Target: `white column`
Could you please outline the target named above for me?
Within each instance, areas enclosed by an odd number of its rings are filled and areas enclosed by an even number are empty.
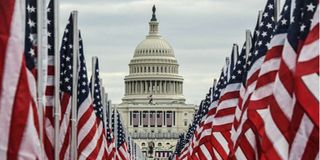
[[[167,93],[167,84],[165,80],[164,83],[164,93]]]
[[[173,94],[176,94],[176,82],[173,81]]]
[[[139,93],[138,92],[138,81],[135,81],[135,94]]]
[[[168,84],[169,86],[169,81],[166,81],[166,83],[165,87],[166,93],[169,93]]]
[[[150,84],[148,89],[150,92],[151,94],[152,92],[152,81],[150,80],[149,84]]]
[[[159,86],[160,90],[159,88],[160,92],[161,95],[163,91],[162,85],[162,81],[161,80]]]
[[[148,89],[147,85],[147,81],[144,81],[145,89],[144,87],[144,92],[147,93],[147,87]]]
[[[168,92],[172,94],[172,81],[170,81],[169,84],[170,92]]]
[[[158,94],[160,91],[159,87],[159,83],[157,82],[160,82],[156,80],[155,83],[155,92]]]
[[[128,90],[127,86],[127,82],[125,82],[125,95],[127,95],[127,90]]]
[[[143,92],[143,81],[140,81],[140,94],[144,93]]]

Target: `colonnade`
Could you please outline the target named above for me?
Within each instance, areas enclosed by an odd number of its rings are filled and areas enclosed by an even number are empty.
[[[125,93],[126,95],[143,94],[182,94],[183,92],[183,83],[178,81],[174,81],[158,80],[140,80],[136,81],[126,81],[125,84]]]

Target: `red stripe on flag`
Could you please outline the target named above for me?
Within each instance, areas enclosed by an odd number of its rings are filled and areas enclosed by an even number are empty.
[[[18,84],[16,93],[14,99],[14,103],[12,109],[12,114],[11,116],[9,141],[7,154],[7,158],[10,159],[18,159],[19,151],[23,136],[27,124],[28,114],[33,110],[30,110],[30,105],[32,101],[32,97],[31,97],[29,88],[28,83],[27,73],[24,59],[23,59],[20,76]]]
[[[0,3],[0,16],[1,14],[0,23],[0,65],[0,84],[2,84],[3,78],[4,69],[6,53],[8,45],[8,41],[10,36],[11,25],[13,13],[14,11],[15,3],[20,3],[13,0],[1,0]],[[0,91],[2,91],[2,85],[0,85]]]
[[[69,156],[70,155],[66,155],[67,151],[69,147],[70,141],[70,135],[71,131],[70,124],[69,122],[66,133],[64,134],[65,136],[63,140],[62,146],[60,152],[60,156],[59,154],[60,159],[66,159],[64,158]]]
[[[84,152],[83,151],[92,140],[97,132],[97,128],[98,129],[96,125],[92,125],[90,130],[87,134],[83,139],[81,142],[77,142],[81,144],[78,145],[78,153]],[[99,124],[99,122],[96,117],[95,122],[95,124]],[[80,130],[78,127],[78,131]]]

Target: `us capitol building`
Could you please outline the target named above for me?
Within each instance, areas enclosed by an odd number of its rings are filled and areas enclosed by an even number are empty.
[[[159,158],[168,157],[170,153],[174,151],[177,140],[180,133],[185,132],[188,128],[189,123],[191,123],[196,106],[191,104],[186,104],[183,94],[183,77],[179,73],[179,65],[175,56],[174,51],[170,44],[160,36],[158,32],[159,26],[155,13],[155,5],[152,9],[153,13],[149,25],[149,33],[143,41],[139,43],[134,52],[134,55],[129,64],[129,75],[125,76],[124,80],[125,84],[125,93],[121,104],[116,104],[117,109],[120,113],[124,124],[131,137],[140,147],[146,156],[153,156],[153,158]],[[152,153],[148,152],[152,149]]]

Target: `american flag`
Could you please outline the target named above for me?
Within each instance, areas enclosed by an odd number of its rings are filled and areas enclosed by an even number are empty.
[[[185,145],[181,152],[180,156],[178,157],[181,159],[188,159],[193,157],[191,156],[197,156],[192,153],[197,152],[198,148],[199,140],[202,139],[201,134],[205,128],[205,124],[204,122],[207,116],[210,104],[211,104],[211,96],[212,88],[210,88],[209,91],[209,93],[207,93],[205,99],[201,101],[200,106],[199,104],[199,109],[197,113],[194,118],[193,122],[187,133],[186,138],[183,144],[184,145]]]
[[[61,109],[60,132],[60,142],[62,146],[61,145],[60,156],[59,154],[60,159],[68,159],[69,155],[70,145],[71,125],[70,120],[71,116],[72,82],[72,55],[73,51],[72,47],[73,43],[73,31],[72,16],[70,15],[68,22],[68,23],[64,32],[62,43],[60,51],[60,95]]]
[[[199,107],[199,109],[195,114],[191,125],[190,123],[184,139],[182,144],[181,145],[182,148],[181,149],[180,153],[178,155],[179,159],[184,159],[186,157],[190,156],[188,151],[188,147],[190,143],[189,143],[191,138],[193,135],[195,128],[196,122],[201,113],[200,111],[200,107],[202,107],[201,103]]]
[[[214,118],[215,115],[217,110],[219,98],[222,90],[226,87],[227,83],[227,77],[228,70],[226,69],[227,65],[221,70],[221,73],[218,81],[213,91],[213,98],[212,98],[208,113],[203,123],[204,123],[203,131],[201,131],[201,135],[197,141],[199,142],[198,147],[200,148],[197,154],[200,158],[213,159],[219,159],[219,157],[224,158],[226,157],[226,149],[228,149],[221,145],[225,144],[226,139],[223,137],[228,136],[229,136],[227,132],[225,136],[225,134],[217,133],[213,133],[212,127]]]
[[[139,111],[133,111],[132,115],[133,113],[133,119],[132,117],[133,121],[133,127],[138,127],[139,125],[140,120],[140,116]]]
[[[179,135],[179,139],[177,140],[177,144],[175,150],[173,154],[178,155],[180,155],[181,151],[184,146],[184,137],[185,139],[184,133],[182,133]]]
[[[230,64],[233,64],[228,66],[227,78],[226,83],[227,81],[227,85],[221,91],[216,112],[214,116],[212,124],[213,132],[229,131],[233,122],[235,110],[238,103],[239,92],[242,80],[244,69],[246,63],[245,59],[246,61],[245,49],[243,48],[240,56],[239,58],[237,52],[233,51],[230,57],[231,57],[231,61]]]
[[[82,40],[79,34],[79,66],[78,71],[79,71],[77,91],[77,110],[78,114],[77,121],[77,140],[78,146],[77,150],[79,158],[99,158],[103,157],[104,151],[104,147],[100,147],[104,139],[100,137],[103,132],[103,128],[98,125],[97,116],[93,113],[93,109],[92,100],[89,91],[86,66],[84,57]],[[60,159],[64,159],[69,157],[71,124],[70,121],[71,106],[72,94],[72,80],[73,76],[72,72],[73,66],[72,64],[73,60],[73,33],[72,16],[70,16],[69,21],[65,30],[61,47],[60,63],[61,61],[60,69],[60,73],[61,109],[62,115],[60,124],[61,124],[60,130],[61,134],[60,135],[62,147],[60,153]]]
[[[77,104],[78,110],[78,114],[77,121],[78,119],[77,128],[77,136],[78,136],[77,140],[78,146],[77,150],[79,159],[85,158],[88,159],[103,159],[105,156],[105,137],[102,135],[105,133],[103,127],[103,123],[97,117],[94,113],[94,109],[92,99],[89,93],[89,88],[88,84],[87,71],[86,67],[84,54],[83,49],[83,44],[80,33],[79,35],[80,40],[79,43],[79,65],[78,88],[78,93],[77,97],[78,105]],[[99,114],[97,115],[102,115],[102,112]]]
[[[316,85],[318,78],[307,81],[303,80],[303,83],[298,82],[301,77],[295,77],[295,74],[307,73],[306,75],[310,74],[319,75],[318,67],[319,65],[318,58],[316,63],[305,63],[308,67],[298,69],[299,65],[299,60],[304,59],[301,57],[317,57],[319,46],[318,38],[319,32],[317,27],[318,23],[318,8],[319,6],[318,1],[309,0],[305,1],[300,1],[295,1],[290,25],[288,30],[288,34],[284,45],[278,73],[276,77],[273,93],[276,103],[270,106],[270,112],[274,109],[278,108],[285,113],[285,117],[283,117],[278,114],[272,114],[272,118],[278,120],[277,118],[282,118],[281,124],[279,128],[282,132],[282,128],[289,128],[290,137],[289,144],[290,148],[287,148],[288,152],[283,153],[279,152],[275,155],[271,156],[289,157],[289,159],[297,157],[303,159],[314,159],[318,157],[319,153],[319,137],[315,136],[319,134],[319,128],[315,122],[312,122],[312,116],[305,109],[306,105],[309,108],[313,108],[313,113],[319,108],[319,103],[315,104],[306,104],[302,100],[306,97],[308,97],[308,102],[315,99],[308,92],[301,94],[301,87],[307,88],[311,84]],[[313,44],[314,50],[305,50],[310,44]],[[312,71],[308,73],[308,68],[317,68]],[[258,112],[264,116],[268,112]],[[275,137],[280,135],[277,134],[272,136]],[[281,95],[281,99],[277,98]]]
[[[289,42],[295,41],[288,34],[288,40],[290,45],[294,48],[298,55],[297,60],[296,69],[294,74],[295,80],[295,93],[297,100],[292,122],[294,130],[294,138],[289,158],[300,157],[303,159],[319,159],[319,89],[314,86],[319,86],[319,1],[315,0],[305,0],[307,1],[297,2],[296,9],[301,9],[300,15],[294,14],[298,19],[301,18],[298,26],[294,21],[291,29],[300,31],[298,38],[299,40],[297,44]]]
[[[121,118],[119,113],[117,110],[116,115],[112,114],[112,126],[115,126],[114,124],[116,120],[117,125],[116,132],[117,133],[116,140],[117,141],[116,144],[117,147],[116,152],[116,159],[119,160],[129,160],[130,158],[129,152],[128,149],[128,145],[126,141],[126,137],[124,129],[120,118]],[[113,133],[115,128],[113,127]]]
[[[156,112],[155,111],[151,111],[149,112],[150,120],[150,127],[155,127],[156,119]]]
[[[106,149],[107,152],[103,154],[102,160],[103,159],[112,159],[114,156],[115,152],[115,148],[114,139],[111,131],[109,127],[109,124],[104,124],[103,115],[103,106],[101,96],[102,95],[101,90],[101,84],[99,74],[99,63],[98,59],[96,59],[96,63],[94,71],[95,71],[95,75],[94,88],[94,93],[90,93],[93,95],[93,105],[94,111],[97,117],[98,117],[97,121],[98,125],[99,128],[103,128],[102,133],[99,139],[102,139],[102,143],[100,145],[100,150],[102,151]],[[92,77],[90,82],[89,86],[92,86]],[[107,121],[106,121],[107,123],[109,122]]]
[[[157,121],[157,127],[162,127],[163,120],[163,116],[162,111],[157,111],[156,115],[157,113],[157,119],[156,117]]]
[[[213,138],[216,142],[212,143],[214,147],[217,152],[215,152],[215,157],[218,159],[226,159],[230,151],[233,149],[229,147],[232,145],[231,136],[231,131],[235,114],[235,110],[236,110],[239,99],[239,94],[246,63],[246,59],[245,44],[244,45],[240,55],[235,62],[235,66],[233,69],[229,68],[231,71],[230,79],[227,84],[225,88],[222,89],[220,95],[216,109],[215,113],[211,121],[212,127],[212,134]]]
[[[256,37],[254,43],[252,50],[248,56],[246,68],[247,70],[245,77],[245,89],[244,95],[241,95],[241,88],[240,91],[241,98],[240,102],[243,104],[239,104],[242,112],[240,125],[241,125],[237,132],[241,132],[237,138],[235,145],[235,156],[246,156],[246,158],[252,158],[254,159],[258,157],[258,153],[256,144],[257,138],[256,140],[255,128],[247,120],[247,110],[248,104],[250,97],[256,86],[256,81],[260,72],[260,68],[264,60],[266,52],[268,48],[267,47],[269,44],[272,37],[275,25],[274,16],[274,0],[268,0],[263,13],[262,12],[262,17],[258,30],[255,30]]]
[[[55,56],[54,43],[55,38],[54,31],[54,15],[53,4],[53,0],[51,0],[46,11],[47,11],[47,24],[48,34],[47,32],[48,38],[48,51],[47,72],[47,76],[45,94],[46,103],[45,105],[44,126],[44,137],[43,141],[44,145],[44,149],[46,156],[47,159],[52,160],[54,159],[54,118],[53,114],[54,110],[54,77],[55,79],[54,72],[55,68],[54,63]]]
[[[287,140],[288,136],[286,137],[286,131],[277,126],[282,125],[284,121],[281,122],[280,118],[281,116],[281,120],[286,115],[278,108],[274,108],[271,112],[276,111],[278,116],[273,119],[269,113],[270,113],[269,106],[274,103],[274,99],[272,95],[272,92],[277,73],[279,68],[283,47],[289,26],[290,22],[290,15],[291,1],[287,0],[284,5],[281,15],[281,17],[276,26],[275,29],[274,35],[270,42],[269,48],[266,54],[266,57],[262,65],[260,70],[259,77],[256,83],[257,84],[248,104],[248,118],[253,126],[261,132],[257,132],[261,138],[257,142],[257,148],[261,148],[263,150],[273,150],[272,157],[275,157],[279,152],[281,156],[285,156],[281,158],[287,159],[285,155],[288,153],[288,149],[283,146],[288,145]],[[276,138],[278,144],[282,144],[284,145],[278,149],[279,145],[272,145],[272,143]],[[267,131],[272,128],[272,135]],[[269,129],[265,130],[264,126],[265,127],[269,127]],[[262,144],[269,144],[267,145],[259,146]],[[261,118],[262,114],[263,112],[264,116]],[[267,156],[268,154],[263,155]],[[267,147],[268,149],[264,149]]]
[[[172,127],[173,125],[173,112],[171,111],[167,111],[166,114],[166,118],[165,116],[166,122],[167,127]]]
[[[110,124],[110,120],[108,118],[107,120],[106,131],[107,145],[106,143],[107,147],[107,159],[111,159],[115,156],[116,152],[115,139],[111,129],[112,127],[108,124]]]
[[[150,112],[144,111],[143,110],[142,117],[142,122],[144,123],[142,123],[144,127],[147,127],[149,125],[148,122],[148,113]]]
[[[39,123],[38,119],[36,101],[36,84],[35,79],[31,72],[35,66],[35,56],[36,34],[36,16],[37,12],[36,7],[36,1],[9,1],[1,1],[0,6],[2,14],[2,18],[0,18],[0,31],[1,35],[0,44],[0,48],[1,52],[0,57],[0,112],[0,126],[1,130],[0,143],[0,157],[3,159],[40,159]]]

